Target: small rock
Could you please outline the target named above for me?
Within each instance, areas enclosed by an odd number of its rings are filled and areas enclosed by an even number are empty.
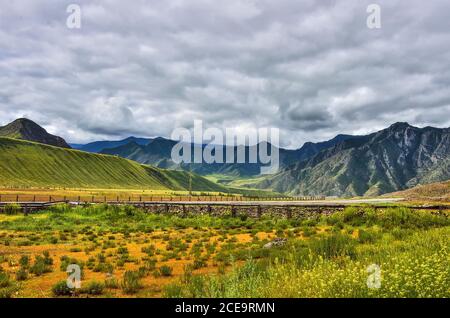
[[[286,238],[275,238],[274,240],[268,243],[263,246],[264,248],[268,248],[284,246],[286,244],[287,240]]]

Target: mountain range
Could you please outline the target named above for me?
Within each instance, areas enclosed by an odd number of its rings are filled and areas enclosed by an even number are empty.
[[[221,174],[238,177],[250,177],[259,175],[263,165],[261,162],[253,163],[215,163],[211,164],[207,163],[177,164],[172,161],[171,156],[171,151],[173,147],[178,142],[160,137],[151,139],[130,137],[126,139],[118,141],[101,141],[83,145],[78,145],[77,148],[81,150],[113,155],[117,155],[140,163],[153,165],[161,168],[189,170],[202,175]],[[304,144],[301,148],[294,150],[279,148],[280,166],[285,167],[312,157],[321,151],[346,140],[360,138],[359,136],[339,135],[328,141],[316,143],[308,142]],[[251,150],[258,151],[261,144],[243,147],[247,159]],[[199,145],[191,144],[191,153],[194,154],[194,148],[202,147],[202,151],[206,145]],[[222,146],[222,150],[225,154],[231,147]],[[234,147],[235,158],[234,162],[237,162],[237,147]]]
[[[450,180],[450,128],[436,128],[432,127],[418,128],[405,123],[396,123],[385,129],[365,136],[339,135],[330,140],[317,143],[306,142],[301,148],[293,150],[280,148],[280,171],[273,175],[259,176],[262,163],[220,163],[176,164],[171,159],[171,149],[178,142],[160,137],[154,138],[143,138],[131,137],[116,141],[99,141],[83,145],[71,144],[82,153],[90,152],[101,157],[121,157],[143,164],[171,170],[189,170],[197,174],[206,176],[219,174],[239,179],[249,179],[240,185],[250,188],[262,189],[297,195],[360,196],[374,196],[390,192],[402,190],[421,184]],[[29,120],[20,119],[0,129],[0,136],[33,141],[65,148],[70,147],[62,138],[48,134],[43,128]],[[261,147],[260,144],[244,148],[247,156],[252,147]],[[191,149],[206,146],[190,144]]]
[[[450,128],[441,129],[430,127],[420,128],[414,127],[406,123],[395,123],[388,128],[372,134],[354,139],[348,139],[338,143],[331,147],[322,151],[308,159],[287,167],[275,175],[267,177],[266,179],[250,186],[259,188],[270,189],[291,194],[349,196],[373,196],[395,191],[401,190],[421,184],[442,181],[450,179]]]

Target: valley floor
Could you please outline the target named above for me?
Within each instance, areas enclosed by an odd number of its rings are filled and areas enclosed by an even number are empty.
[[[85,207],[72,207],[60,205],[43,212],[25,216],[9,211],[10,215],[0,215],[0,297],[278,297],[450,297],[450,222],[447,211],[436,214],[395,207],[375,211],[369,207],[348,207],[342,212],[289,220],[268,215],[260,219],[249,218],[245,215],[215,217],[194,215],[186,216],[149,214],[135,208],[126,206],[119,207],[100,205]],[[65,281],[68,264],[79,264],[83,273],[82,288],[78,290],[69,289]]]

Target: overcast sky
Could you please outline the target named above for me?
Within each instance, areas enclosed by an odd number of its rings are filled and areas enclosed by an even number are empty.
[[[207,127],[236,127],[243,132],[254,127],[277,127],[281,129],[281,145],[298,148],[306,141],[318,141],[332,138],[338,133],[361,134],[384,128],[397,121],[405,121],[418,126],[450,127],[450,0],[390,0],[382,1],[236,0],[84,1],[0,0],[0,126],[20,117],[26,117],[39,123],[52,133],[62,136],[70,142],[84,142],[103,139],[115,139],[131,135],[168,137],[175,127],[192,127],[194,119],[202,119]],[[381,29],[370,29],[366,27],[367,7],[371,2],[381,5]],[[68,29],[66,8],[71,3],[78,3],[82,10],[81,29]]]

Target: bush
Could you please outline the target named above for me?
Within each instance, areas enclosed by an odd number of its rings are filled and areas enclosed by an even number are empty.
[[[159,270],[160,274],[165,277],[171,276],[172,274],[173,269],[170,267],[166,265],[164,265],[159,268]]]
[[[342,256],[348,256],[354,258],[356,254],[355,249],[355,240],[347,235],[338,233],[312,240],[310,246],[311,250],[316,254],[328,259],[337,257]]]
[[[8,274],[5,272],[0,272],[0,288],[9,287],[11,284],[10,278]]]
[[[154,245],[150,245],[146,247],[142,247],[141,251],[151,257],[154,256],[155,252],[155,248]]]
[[[23,281],[27,279],[28,278],[28,274],[26,270],[24,268],[20,268],[18,272],[17,270],[16,276],[16,280],[19,281]]]
[[[360,229],[358,233],[358,242],[361,243],[374,243],[381,237],[380,233],[377,232],[372,230],[366,230]]]
[[[64,281],[60,281],[57,283],[52,287],[52,291],[53,295],[58,296],[70,296],[74,294],[75,293],[75,289],[69,288],[69,287],[66,280],[62,280]]]
[[[71,210],[71,206],[69,204],[62,203],[52,206],[49,207],[48,210],[54,213],[63,213],[70,212]]]
[[[33,265],[30,269],[30,273],[37,275],[35,276],[40,276],[45,273],[48,273],[52,271],[51,264],[49,263],[53,263],[50,258],[44,257],[38,255],[37,257],[36,255],[35,261]]]
[[[417,211],[411,210],[407,208],[401,207],[394,208],[390,208],[383,212],[380,216],[379,225],[387,229],[391,229],[397,227],[405,229],[406,228],[425,228],[423,229],[434,227],[445,226],[450,225],[450,220],[446,216],[440,215],[434,215],[427,211]]]
[[[14,215],[19,214],[22,210],[20,205],[14,203],[12,204],[8,204],[4,206],[4,213],[7,215]]]
[[[123,279],[121,283],[121,287],[125,294],[133,294],[143,287],[141,282],[140,279],[139,273],[132,271],[126,271],[124,274]]]
[[[30,257],[25,255],[21,257],[19,261],[20,266],[25,269],[29,268],[30,262]]]
[[[12,297],[14,293],[18,292],[19,288],[17,285],[12,285],[4,288],[0,288],[0,299],[6,298],[10,298]]]
[[[86,286],[88,287],[83,288],[83,293],[85,293],[91,295],[102,295],[105,287],[105,285],[101,283],[96,281],[92,281]]]
[[[113,277],[109,277],[111,278],[107,278],[104,283],[105,288],[112,289],[118,289],[119,287],[119,283],[117,279]]]
[[[193,265],[192,265],[194,270],[197,269],[199,269],[203,267],[206,267],[207,265],[206,261],[200,258],[194,260]]]

